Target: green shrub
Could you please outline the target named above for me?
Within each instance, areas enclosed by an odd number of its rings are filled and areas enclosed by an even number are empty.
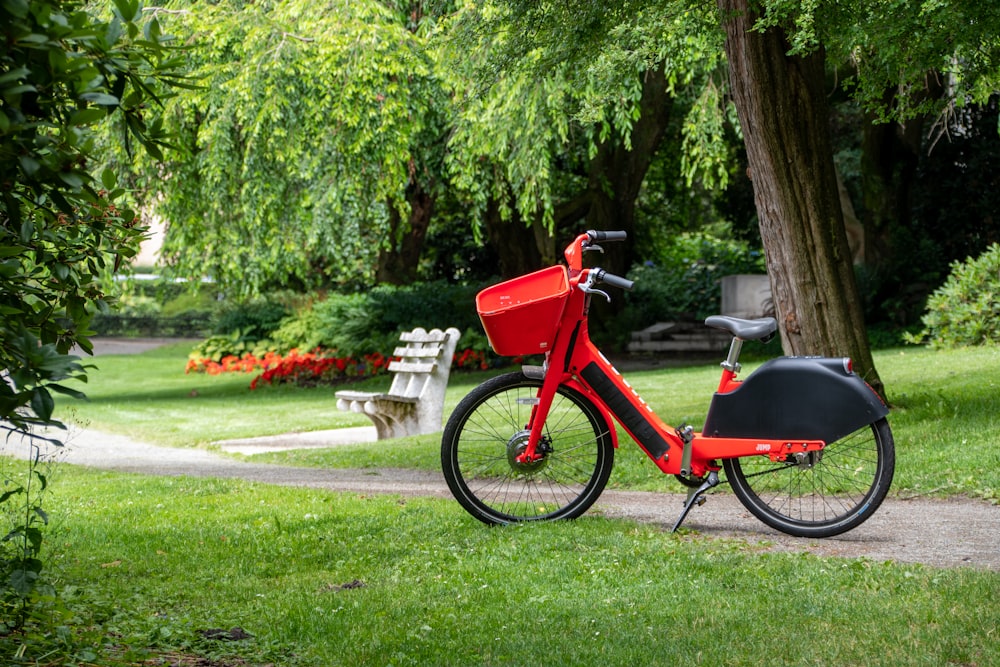
[[[269,337],[271,333],[278,329],[282,322],[290,313],[288,308],[281,303],[268,299],[262,299],[249,302],[228,304],[221,308],[217,317],[214,328],[214,334],[227,335],[238,331],[245,339],[260,340]]]
[[[333,294],[285,319],[280,327],[270,335],[276,351],[285,352],[291,349],[310,350],[320,347],[334,349],[341,355],[358,356],[373,352],[389,353],[396,345],[400,332],[421,326],[427,329],[455,327],[465,332],[459,346],[466,347],[466,339],[475,331],[482,332],[475,310],[474,300],[478,287],[458,286],[435,281],[400,287],[384,285],[362,294]]]
[[[125,317],[152,317],[161,314],[161,306],[154,298],[134,293],[126,293],[119,298],[114,310],[115,314]]]
[[[704,234],[685,234],[676,238],[673,245],[658,262],[649,262],[633,267],[628,277],[636,282],[633,292],[626,293],[626,306],[623,320],[632,331],[660,322],[675,319],[702,319],[719,312],[721,295],[721,279],[727,275],[765,272],[763,253],[750,248],[745,242],[715,238]]]
[[[238,329],[226,334],[216,334],[197,344],[189,355],[189,359],[205,359],[219,363],[224,357],[231,356],[240,357],[247,353],[256,353],[261,345],[267,346],[267,342],[248,336]]]
[[[1000,342],[1000,244],[995,243],[976,259],[970,258],[964,262],[954,262],[951,266],[951,272],[945,283],[929,297],[925,314],[922,319],[924,330],[917,336],[909,337],[910,342],[927,341],[931,347],[947,348],[968,345],[979,345]]]

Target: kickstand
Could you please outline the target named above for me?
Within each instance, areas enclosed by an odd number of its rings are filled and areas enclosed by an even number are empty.
[[[691,509],[695,504],[700,505],[704,503],[706,499],[702,496],[705,492],[719,484],[720,480],[716,471],[710,471],[704,482],[697,488],[693,488],[689,491],[688,496],[684,504],[682,512],[680,516],[673,527],[672,532],[676,532],[684,520]]]

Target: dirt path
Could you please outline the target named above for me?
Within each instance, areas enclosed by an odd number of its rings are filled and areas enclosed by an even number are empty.
[[[809,553],[816,555],[918,563],[939,567],[973,567],[1000,571],[1000,506],[967,499],[888,499],[867,523],[841,536],[822,540],[795,538],[770,529],[748,513],[730,493],[712,494],[704,506],[694,508],[683,526],[705,536],[741,539],[764,550]],[[158,447],[119,436],[89,431],[72,432],[68,446],[58,453],[60,461],[115,471],[155,475],[235,478],[264,483],[370,494],[391,494],[451,498],[441,473],[396,469],[337,470],[288,467],[242,462],[199,449]],[[669,530],[679,515],[683,494],[618,491],[605,491],[591,512],[653,524]],[[0,451],[26,457],[29,447],[12,441],[0,446]]]

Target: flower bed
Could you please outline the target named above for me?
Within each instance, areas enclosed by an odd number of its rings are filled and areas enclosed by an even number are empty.
[[[223,373],[258,373],[250,382],[250,389],[256,389],[263,385],[292,384],[304,386],[334,385],[387,372],[388,365],[392,358],[378,353],[365,354],[362,358],[336,356],[335,351],[319,349],[304,354],[294,350],[283,356],[275,352],[268,352],[260,357],[251,353],[224,356],[218,361],[192,355],[187,364],[185,373],[205,373],[209,375],[219,375]],[[483,370],[506,363],[520,363],[520,358],[512,360],[488,357],[484,352],[468,348],[453,356],[452,369],[471,370]]]

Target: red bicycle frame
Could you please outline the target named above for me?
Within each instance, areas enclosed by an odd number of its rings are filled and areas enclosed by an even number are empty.
[[[541,459],[544,455],[536,451],[552,401],[560,384],[569,386],[585,394],[598,408],[610,426],[614,421],[621,425],[661,470],[665,473],[699,478],[721,468],[720,459],[766,455],[776,461],[795,454],[819,451],[825,447],[825,441],[754,438],[710,437],[686,428],[674,428],[663,422],[590,340],[588,326],[588,309],[593,294],[604,294],[593,287],[602,277],[603,270],[582,268],[582,254],[591,241],[587,234],[581,234],[565,250],[570,288],[552,346],[545,354],[544,379],[528,425],[530,436],[526,449],[517,459],[524,464]],[[729,362],[725,363],[717,393],[726,394],[739,389],[738,366],[735,362],[741,341],[735,339]],[[617,433],[612,429],[613,444],[618,447]]]

